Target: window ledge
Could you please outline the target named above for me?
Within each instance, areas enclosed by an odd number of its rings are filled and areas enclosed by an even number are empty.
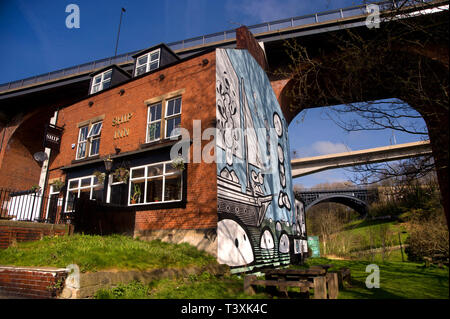
[[[83,159],[75,160],[72,161],[71,164],[75,164],[82,163],[91,162],[89,161],[95,162],[99,160],[100,160],[100,156],[99,155],[95,155],[95,156],[88,157]]]
[[[145,149],[149,148],[154,149],[160,148],[174,144],[181,140],[181,138],[183,137],[179,136],[175,139],[171,139],[167,138],[152,142],[144,143],[139,146],[140,149]]]
[[[145,204],[140,204],[127,206],[127,207],[135,210],[136,211],[160,210],[166,209],[181,208],[186,208],[186,203],[185,199],[180,201],[176,201],[164,203],[164,202],[159,203]]]

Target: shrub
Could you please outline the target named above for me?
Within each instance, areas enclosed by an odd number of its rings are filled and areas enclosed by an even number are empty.
[[[405,251],[410,261],[423,261],[423,257],[430,257],[431,258],[436,255],[441,255],[445,258],[449,258],[449,234],[444,214],[442,210],[429,211],[417,210],[416,209],[415,214],[411,214],[409,226],[409,236],[405,243],[409,246],[405,250]]]

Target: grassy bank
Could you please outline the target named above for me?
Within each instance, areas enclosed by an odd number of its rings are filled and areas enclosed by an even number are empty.
[[[82,272],[110,269],[118,269],[122,270],[133,269],[142,270],[160,268],[178,268],[190,266],[203,266],[216,263],[216,258],[187,244],[172,244],[159,241],[142,241],[119,235],[107,236],[90,236],[77,234],[72,236],[54,237],[46,237],[40,241],[20,243],[15,247],[10,247],[4,250],[0,250],[0,265],[64,267],[70,264],[77,264]]]
[[[339,256],[344,257],[354,257],[361,259],[373,258],[372,254],[368,256],[358,253],[360,252],[376,248],[398,246],[404,244],[408,236],[405,225],[396,221],[376,220],[357,220],[346,224],[340,232],[329,235],[326,243],[321,237],[321,250],[322,254]],[[392,260],[391,255],[397,257],[398,253],[394,252],[386,251],[385,260]]]
[[[243,291],[243,278],[234,275],[218,278],[207,273],[199,275],[192,275],[185,278],[156,280],[147,285],[137,282],[133,282],[110,289],[105,289],[99,290],[95,296],[96,299],[249,299],[270,298],[270,294],[260,293],[252,296],[246,295]]]
[[[335,266],[330,270],[338,269],[342,267],[350,267],[353,281],[352,286],[340,291],[339,295],[339,299],[449,299],[449,270],[447,266],[442,269],[436,267],[424,268],[423,264],[407,262],[394,262],[374,263],[378,265],[380,270],[380,288],[376,288],[368,289],[365,284],[366,279],[369,274],[365,272],[366,268],[372,262],[364,261],[356,261],[332,260],[324,258],[313,258],[308,260],[307,264],[301,267],[322,264],[331,264]]]

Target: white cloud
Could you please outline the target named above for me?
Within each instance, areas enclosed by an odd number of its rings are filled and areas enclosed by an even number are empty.
[[[342,143],[335,143],[328,141],[317,141],[319,142],[315,142],[312,146],[312,148],[317,155],[324,155],[329,154],[347,152],[352,150],[349,147]]]
[[[278,0],[245,0],[239,1],[227,0],[226,5],[226,9],[231,15],[240,14],[253,18],[257,22],[265,22],[273,20],[287,18],[301,14],[305,14],[305,5],[297,0],[286,0],[282,2]]]
[[[297,158],[325,155],[330,154],[346,152],[351,151],[351,148],[346,145],[342,143],[334,143],[330,141],[318,141],[309,146],[303,146],[297,149],[294,157]]]

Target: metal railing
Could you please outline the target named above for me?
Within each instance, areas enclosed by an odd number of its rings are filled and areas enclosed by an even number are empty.
[[[18,221],[40,222],[57,224],[70,222],[69,214],[64,213],[63,209],[64,205],[64,198],[57,196],[43,196],[40,192],[30,191],[14,191],[6,189],[0,189],[0,219]]]
[[[326,11],[322,12],[268,22],[250,26],[248,28],[256,37],[266,32],[275,31],[308,25],[349,18],[368,14],[367,4],[363,4],[350,7]],[[84,73],[113,64],[120,64],[133,61],[132,55],[140,51],[140,50],[119,55],[115,57],[111,57],[43,74],[7,83],[0,84],[0,92],[27,86],[61,78],[75,74]],[[229,40],[235,40],[236,36],[235,29],[214,33],[184,40],[173,42],[167,44],[173,51],[177,51],[204,45],[223,42]],[[387,1],[376,2],[381,12],[402,6],[409,6],[417,4],[418,0],[407,1],[403,0],[391,0]],[[422,2],[431,2],[434,0],[419,0]]]

